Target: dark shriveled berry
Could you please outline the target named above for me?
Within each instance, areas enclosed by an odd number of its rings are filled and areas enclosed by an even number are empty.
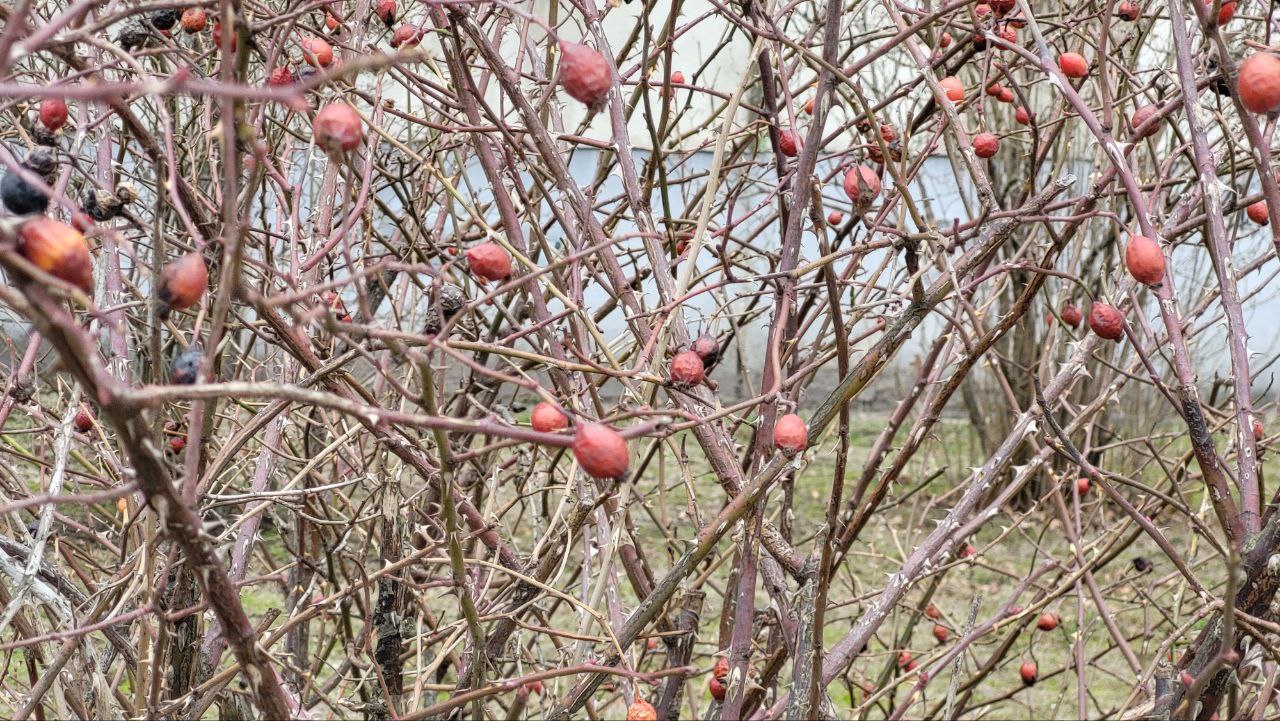
[[[180,18],[180,12],[176,9],[165,9],[154,12],[149,19],[153,27],[165,31],[170,30],[176,25]]]
[[[192,345],[177,355],[171,363],[170,372],[170,383],[177,385],[190,385],[196,382],[198,372],[203,356],[203,349],[197,345]]]
[[[131,52],[145,47],[152,42],[153,37],[150,31],[139,22],[133,21],[125,25],[117,36],[115,42],[126,52]]]
[[[15,215],[23,215],[44,213],[49,204],[49,198],[33,184],[29,183],[13,170],[8,170],[0,181],[0,199],[9,212]]]

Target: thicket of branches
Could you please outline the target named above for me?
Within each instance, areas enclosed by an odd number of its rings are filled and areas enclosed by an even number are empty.
[[[18,0],[0,6],[0,159],[6,215],[0,218],[5,364],[0,475],[0,703],[7,717],[729,718],[1275,716],[1280,665],[1280,537],[1264,414],[1272,359],[1256,346],[1277,333],[1265,306],[1280,250],[1280,192],[1270,153],[1280,101],[1280,61],[1269,57],[1274,9],[1253,2],[953,1],[658,2],[349,0],[169,2]],[[859,399],[886,390],[888,368],[908,378],[884,409],[853,413]],[[959,417],[976,444],[966,453],[944,440]]]

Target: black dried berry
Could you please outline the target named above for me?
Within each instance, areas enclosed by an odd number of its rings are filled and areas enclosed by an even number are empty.
[[[439,304],[445,318],[450,319],[460,311],[465,305],[465,296],[460,288],[452,284],[443,284],[440,289],[439,294]]]
[[[52,131],[47,128],[41,123],[34,123],[31,129],[31,135],[34,142],[39,146],[54,147],[58,147],[62,136],[62,130]]]
[[[192,345],[175,357],[171,364],[170,375],[170,383],[178,385],[187,385],[195,383],[200,365],[203,358],[203,350],[198,345]]]
[[[24,179],[15,170],[7,170],[0,180],[0,199],[9,212],[15,215],[23,215],[43,213],[48,208],[49,198],[44,192]],[[23,167],[38,175],[45,174],[28,167],[24,162]]]
[[[180,17],[180,12],[176,9],[166,9],[154,12],[151,16],[150,19],[152,26],[160,30],[170,30],[176,25]]]
[[[144,47],[151,42],[152,36],[150,31],[140,23],[135,21],[125,25],[116,38],[116,43],[127,53]]]
[[[99,222],[105,222],[120,215],[126,205],[136,200],[137,194],[130,184],[121,183],[115,193],[100,189],[90,189],[85,192],[82,199],[82,209],[92,219]]]
[[[43,147],[39,147],[32,150],[23,163],[24,166],[42,177],[51,184],[58,166],[56,151]]]

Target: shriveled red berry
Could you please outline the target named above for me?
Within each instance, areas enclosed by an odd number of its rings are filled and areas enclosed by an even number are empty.
[[[534,430],[545,433],[557,432],[566,429],[570,423],[568,417],[557,405],[544,401],[538,403],[534,408],[531,414],[531,424]]]
[[[503,281],[511,275],[512,267],[512,261],[509,253],[500,245],[494,242],[485,242],[469,248],[466,253],[472,273],[481,278],[492,281]]]
[[[1077,328],[1082,320],[1082,316],[1080,310],[1073,304],[1069,303],[1062,309],[1061,316],[1063,322],[1073,328]]]
[[[48,97],[43,100],[39,107],[39,119],[42,125],[50,131],[55,131],[61,128],[66,122],[68,118],[68,106],[62,98],[54,97]]]
[[[208,287],[208,270],[203,256],[196,251],[184,255],[165,266],[159,290],[159,297],[162,303],[170,309],[179,310],[190,307],[198,303]]]
[[[205,10],[199,7],[191,7],[185,9],[182,13],[180,20],[180,24],[183,30],[188,33],[195,33],[202,32],[205,28],[207,24],[207,16]]]
[[[1027,661],[1022,664],[1019,671],[1022,682],[1027,686],[1035,685],[1038,677],[1038,671],[1037,664],[1031,661]]]
[[[1039,617],[1036,624],[1038,629],[1046,632],[1055,630],[1060,623],[1060,618],[1056,613],[1046,612]]]
[[[700,355],[691,349],[674,354],[670,363],[669,375],[672,382],[683,385],[696,385],[703,381],[705,373],[704,363]]]
[[[267,79],[268,86],[285,86],[293,84],[296,78],[292,68],[286,65],[277,67],[270,72]]]
[[[979,134],[973,138],[972,143],[975,155],[981,158],[990,158],[996,155],[999,149],[999,139],[995,134],[985,132]]]
[[[1246,211],[1247,217],[1256,224],[1266,226],[1269,222],[1269,217],[1268,206],[1265,200],[1261,200],[1247,206]]]
[[[364,129],[359,115],[347,104],[340,102],[328,104],[318,112],[313,122],[313,135],[317,144],[328,153],[337,154],[351,151],[360,146],[364,138]]]
[[[86,292],[91,291],[93,283],[93,265],[88,246],[83,235],[72,227],[47,217],[35,217],[23,223],[19,229],[19,251],[25,258],[42,271],[69,283]]]
[[[938,41],[938,47],[944,49],[948,47],[952,42],[952,38],[949,32],[943,32],[940,37]]]
[[[1263,423],[1260,419],[1254,418],[1252,422],[1252,432],[1255,442],[1263,440],[1265,436]]]
[[[999,82],[992,82],[985,89],[986,94],[991,97],[998,97],[1004,88]]]
[[[1086,477],[1079,477],[1076,482],[1077,493],[1081,496],[1087,495],[1091,487],[1090,480]]]
[[[396,28],[391,37],[390,43],[393,48],[405,48],[417,46],[421,42],[424,37],[424,31],[420,28],[413,25],[405,24]]]
[[[1007,87],[1002,87],[997,99],[1001,102],[1006,103],[1012,103],[1015,97],[1013,91]]]
[[[181,453],[185,449],[186,443],[186,436],[174,436],[169,439],[168,444],[169,451],[173,454]]]
[[[560,45],[561,54],[560,73],[560,81],[566,92],[575,99],[591,107],[595,107],[603,101],[612,85],[613,79],[607,62],[601,54],[592,48],[577,43],[562,41]]]
[[[573,453],[579,464],[588,475],[600,479],[619,479],[625,476],[629,465],[629,451],[625,439],[616,431],[606,425],[591,423],[579,424],[572,448]]]
[[[843,221],[843,214],[838,211],[832,211],[827,218],[828,225],[835,226],[840,225]]]
[[[1015,111],[1015,118],[1016,122],[1022,125],[1029,125],[1033,115],[1023,106],[1018,106]]]
[[[718,657],[713,667],[712,674],[714,678],[723,679],[727,676],[730,670],[729,664],[727,659],[723,657]]]
[[[717,339],[713,336],[705,334],[695,339],[690,349],[701,358],[705,369],[709,369],[717,363],[720,355],[720,347]]]
[[[717,701],[723,702],[727,692],[727,685],[719,678],[713,677],[709,679],[708,686],[709,691],[712,697]]]
[[[789,129],[780,132],[778,143],[780,152],[787,157],[797,157],[803,146],[803,142],[799,135],[793,130]]]
[[[941,618],[941,611],[937,607],[937,606],[931,603],[926,608],[924,613],[929,619],[936,620]]]
[[[657,717],[656,710],[650,703],[642,699],[636,699],[627,709],[626,721],[656,721]]]
[[[1100,302],[1094,302],[1091,308],[1089,318],[1089,326],[1093,332],[1104,339],[1113,340],[1119,340],[1124,334],[1124,316],[1119,310],[1108,304]]]
[[[680,71],[675,71],[671,73],[670,80],[671,85],[684,85],[686,81],[684,74]]]
[[[804,450],[808,444],[808,428],[803,419],[798,414],[786,414],[776,419],[774,426],[774,433],[773,438],[775,447],[788,455],[793,455]]]
[[[1165,257],[1158,243],[1152,239],[1144,236],[1132,236],[1126,248],[1125,257],[1126,266],[1132,277],[1144,284],[1151,286],[1157,286],[1162,282],[1165,272]]]
[[[1083,78],[1088,76],[1089,72],[1089,68],[1088,63],[1084,57],[1078,53],[1072,52],[1061,53],[1058,59],[1059,66],[1063,74],[1070,78]]]
[[[904,650],[899,653],[897,661],[899,667],[904,668],[915,665],[912,653],[909,651]]]

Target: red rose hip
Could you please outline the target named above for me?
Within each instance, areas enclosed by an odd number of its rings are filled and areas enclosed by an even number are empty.
[[[531,424],[534,430],[545,433],[557,432],[566,429],[569,423],[568,417],[559,407],[549,402],[544,401],[538,403],[534,408],[531,414]]]
[[[612,78],[607,62],[601,54],[592,48],[576,43],[564,41],[560,43],[561,55],[560,72],[560,81],[566,92],[575,99],[593,108],[603,101],[612,85]]]
[[[1280,108],[1280,58],[1269,53],[1261,52],[1250,56],[1238,67],[1237,84],[1238,95],[1243,106],[1252,112],[1259,113],[1270,113]]]
[[[93,265],[88,246],[82,234],[73,228],[55,220],[45,217],[36,217],[23,223],[18,232],[19,237],[18,248],[20,254],[39,269],[88,292],[93,288]]]
[[[1250,204],[1246,209],[1247,217],[1253,222],[1259,225],[1267,225],[1269,222],[1268,206],[1265,200]]]
[[[637,699],[627,709],[626,721],[656,721],[657,717],[656,710],[650,703],[642,699]]]
[[[939,83],[944,91],[947,98],[953,102],[959,102],[963,100],[965,96],[965,89],[963,83],[957,78],[953,76],[949,76],[942,79]]]
[[[56,131],[64,125],[68,118],[68,107],[63,99],[55,97],[50,97],[43,100],[39,107],[39,120],[44,127],[51,131]]]
[[[588,475],[600,479],[619,479],[625,476],[629,465],[629,451],[625,440],[618,432],[607,426],[593,423],[579,425],[572,448],[573,453],[579,464]]]
[[[990,158],[996,155],[999,149],[999,140],[997,136],[991,133],[984,132],[979,134],[973,138],[972,145],[975,154],[980,158]]]
[[[1157,242],[1144,236],[1132,236],[1126,249],[1125,256],[1126,265],[1129,272],[1136,280],[1149,286],[1157,286],[1162,282],[1165,271],[1165,260],[1162,250]]]
[[[1091,308],[1089,318],[1089,325],[1091,330],[1100,337],[1110,340],[1118,340],[1124,335],[1124,316],[1119,310],[1108,304],[1100,302],[1094,302]]]
[[[1061,315],[1063,322],[1073,328],[1077,328],[1082,320],[1082,316],[1078,308],[1073,304],[1068,303],[1062,310]]]
[[[932,633],[938,643],[946,643],[949,637],[949,630],[944,626],[940,624],[935,624]]]
[[[1159,132],[1160,124],[1157,123],[1142,131],[1138,129],[1158,112],[1158,107],[1154,105],[1145,105],[1135,110],[1130,120],[1130,125],[1135,139],[1141,139],[1153,136]]]
[[[789,129],[780,132],[778,143],[780,152],[787,157],[796,157],[804,145],[799,135],[793,130]]]
[[[1061,53],[1058,59],[1059,66],[1063,74],[1070,78],[1083,78],[1088,76],[1088,63],[1082,55],[1072,52]]]
[[[183,30],[188,33],[196,33],[201,32],[205,29],[207,22],[207,17],[205,12],[202,8],[196,7],[192,7],[184,10],[180,18],[180,23]]]
[[[300,43],[304,61],[316,68],[325,68],[332,64],[334,57],[332,48],[325,40],[318,38],[307,38]]]
[[[159,293],[160,300],[168,309],[181,310],[197,304],[207,289],[208,281],[208,270],[202,255],[196,251],[185,255],[164,267]]]
[[[339,154],[351,151],[359,147],[364,138],[364,130],[360,117],[350,106],[340,102],[335,102],[324,107],[317,114],[313,123],[313,134],[318,145],[328,153]]]
[[[94,417],[92,412],[87,405],[81,404],[75,416],[73,421],[75,429],[81,433],[87,433],[92,429],[95,423]]]
[[[414,47],[418,45],[424,37],[424,33],[422,29],[416,26],[405,24],[396,28],[391,37],[390,43],[393,48],[410,47]]]
[[[503,247],[493,242],[485,242],[469,248],[466,254],[472,273],[485,280],[496,281],[504,280],[510,276],[512,268],[512,263],[510,255]]]
[[[1022,664],[1019,671],[1022,682],[1027,686],[1035,685],[1038,677],[1038,670],[1037,665],[1033,662],[1029,661]]]
[[[686,350],[674,355],[670,363],[669,375],[672,382],[682,385],[697,385],[703,381],[705,374],[705,367],[702,357],[693,350]]]
[[[855,166],[847,171],[843,180],[843,188],[855,207],[864,209],[870,206],[881,193],[881,184],[879,175],[875,170],[867,166]]]
[[[774,446],[785,454],[792,455],[803,451],[808,444],[808,429],[803,419],[798,414],[786,414],[776,420],[774,426]]]

